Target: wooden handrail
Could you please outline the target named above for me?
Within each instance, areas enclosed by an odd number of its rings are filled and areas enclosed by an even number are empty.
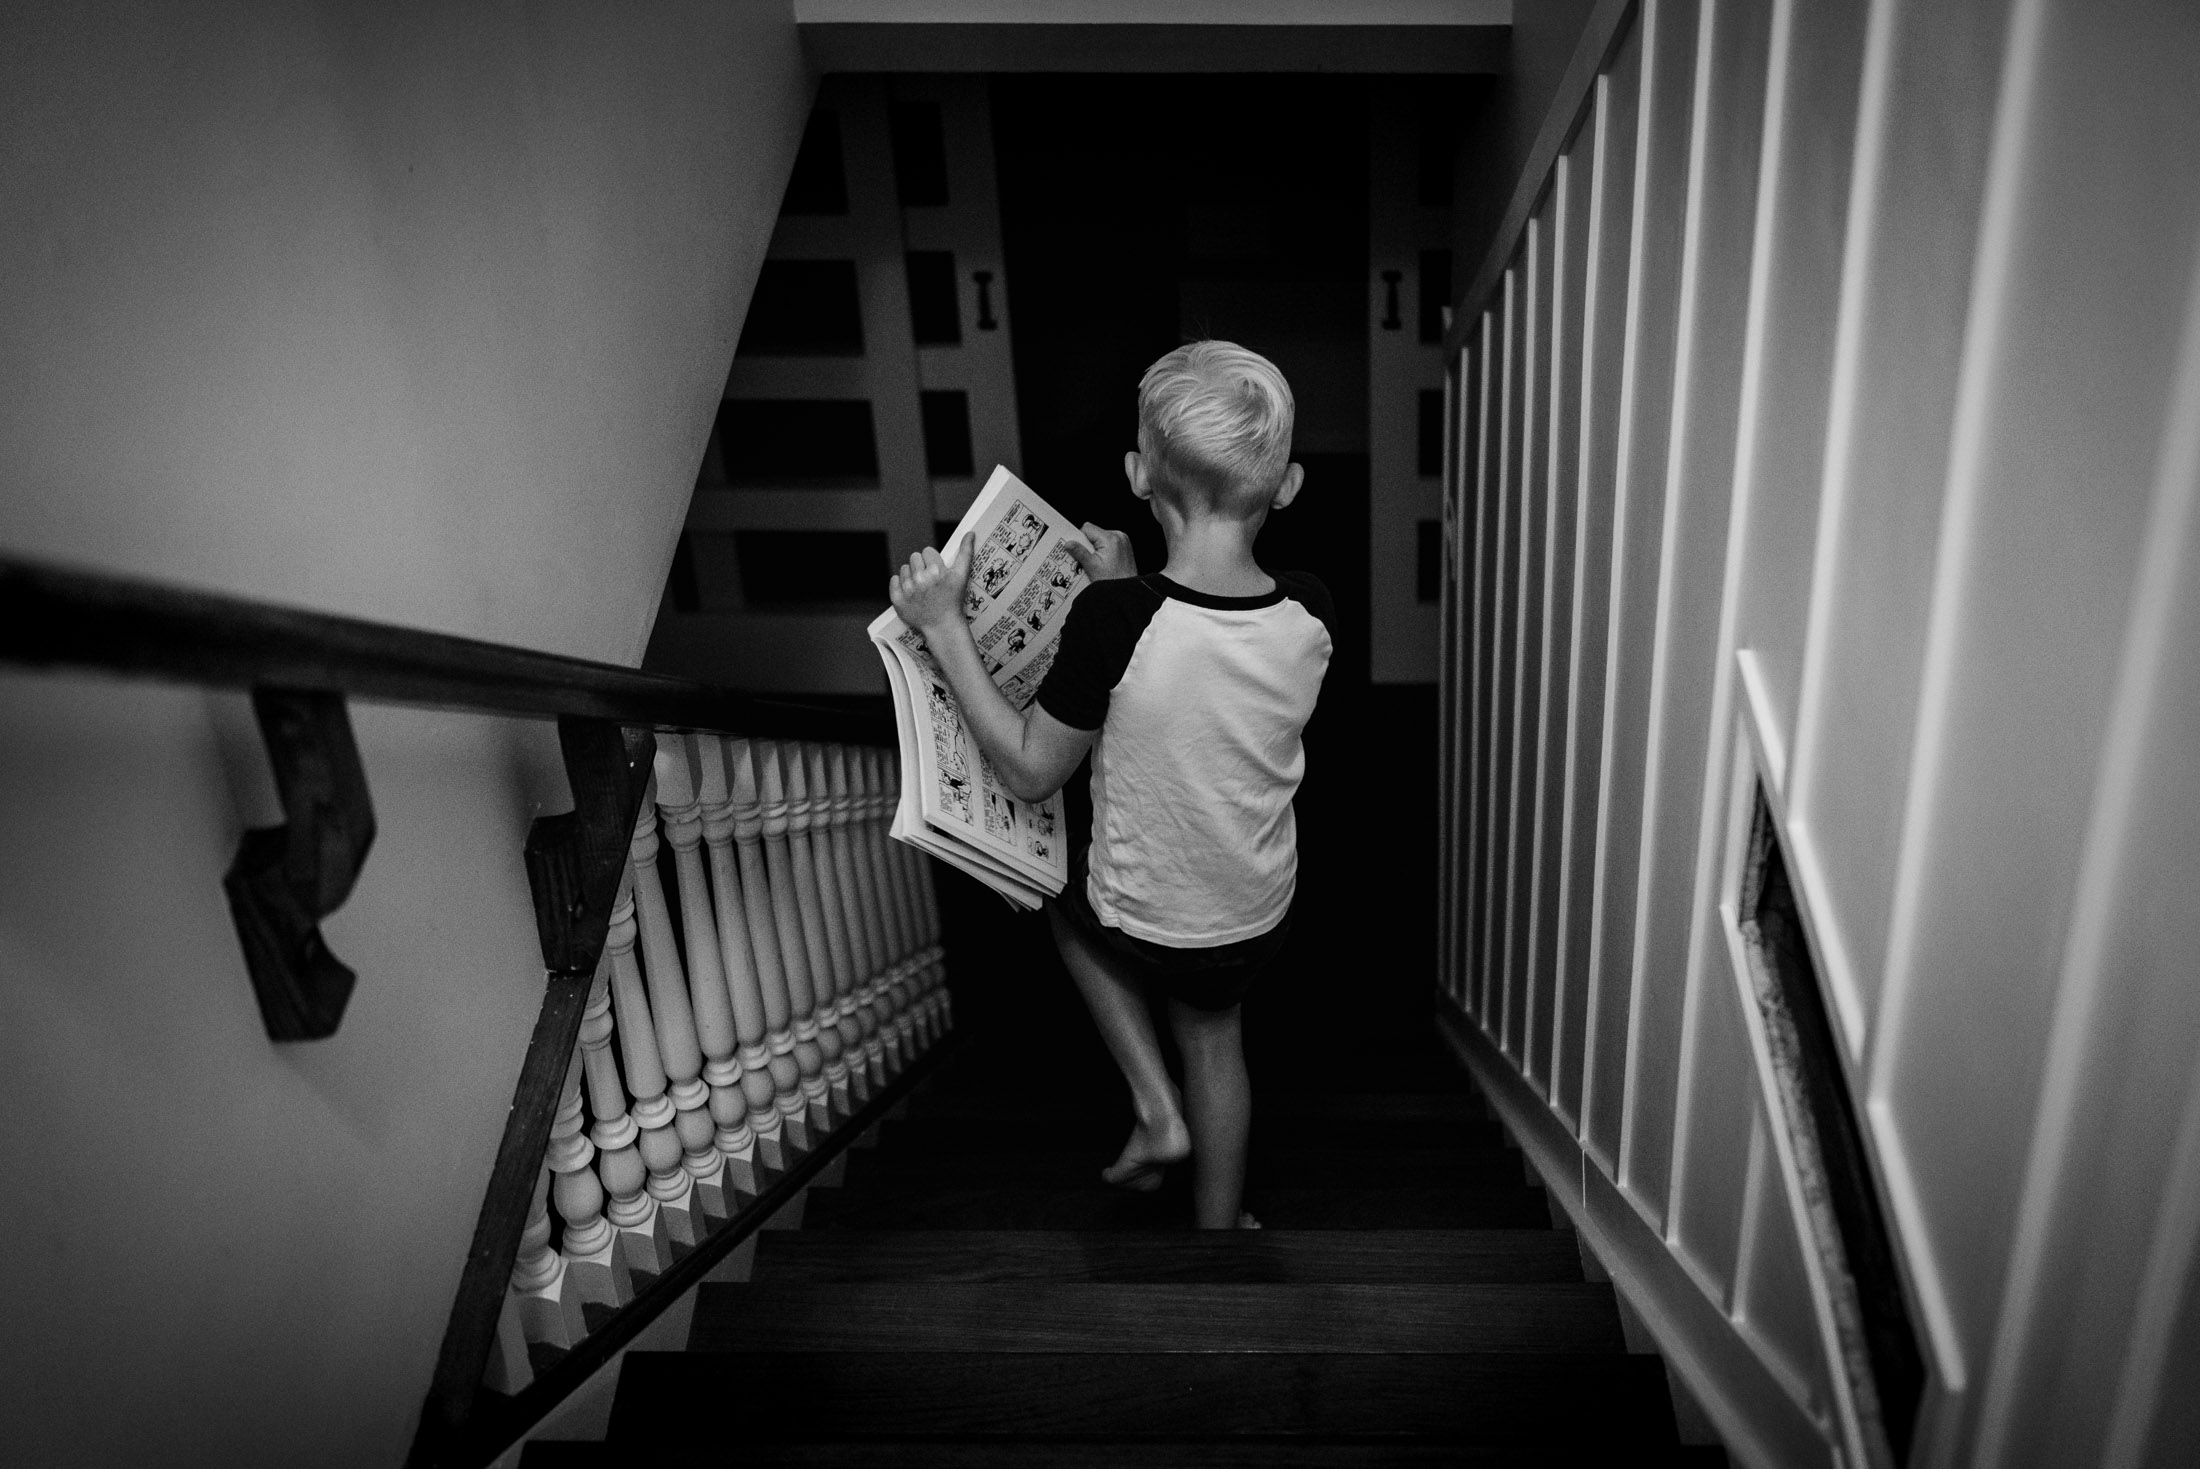
[[[275,688],[332,692],[376,702],[530,718],[580,717],[662,728],[739,732],[760,737],[892,745],[895,731],[890,716],[754,695],[715,685],[518,647],[0,555],[0,663],[232,689]]]

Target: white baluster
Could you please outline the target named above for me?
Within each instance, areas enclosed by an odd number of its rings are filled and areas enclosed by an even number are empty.
[[[694,737],[699,763],[698,794],[711,881],[712,901],[722,967],[740,1046],[741,1086],[758,1163],[783,1170],[788,1165],[782,1116],[777,1106],[763,988],[758,979],[758,957],[752,945],[749,912],[732,843],[737,823],[728,772],[726,742],[716,735],[705,734]],[[760,1192],[762,1179],[753,1175],[743,1186]],[[799,1074],[791,1061],[791,1034],[786,1068],[791,1078]]]
[[[883,1047],[876,1042],[878,1025],[874,1009],[878,981],[887,962],[882,932],[864,875],[857,865],[856,848],[867,811],[851,773],[856,757],[844,745],[831,747],[827,781],[832,800],[831,853],[853,955],[855,984],[843,1004],[843,1032],[855,1031],[849,1045],[852,1073],[864,1077],[866,1092],[883,1081]]]
[[[887,1075],[898,1074],[905,1060],[897,1020],[900,1004],[906,997],[907,964],[913,949],[913,929],[899,889],[898,867],[890,849],[899,845],[888,837],[888,827],[896,801],[885,751],[871,750],[865,763],[872,818],[863,825],[864,852],[879,913],[889,932],[889,961],[878,980],[874,1010],[879,1027],[877,1043]]]
[[[578,1110],[571,1115],[572,1131],[565,1131],[569,1119],[563,1106],[553,1125],[546,1161],[558,1176],[553,1198],[566,1227],[561,1250],[582,1298],[616,1308],[634,1297],[634,1289],[616,1228],[608,1218],[608,1195],[641,1195],[645,1173],[636,1145],[639,1129],[627,1112],[623,1086],[610,1045],[614,1027],[610,989],[612,941],[620,937],[615,920],[593,984],[580,1029],[580,1053],[593,1125],[585,1136],[578,1131]],[[634,942],[630,902],[626,902],[625,944]]]
[[[736,1032],[701,844],[703,832],[702,809],[697,794],[699,754],[692,735],[659,733],[656,762],[657,802],[666,842],[673,850],[695,1039],[704,1060],[700,1082],[707,1088],[708,1128],[690,1123],[684,1110],[679,1125],[688,1168],[707,1216],[720,1220],[729,1218],[737,1202],[734,1191],[760,1192],[755,1171],[756,1143],[748,1122]],[[682,1083],[675,1077],[674,1095],[677,1104]]]
[[[723,1208],[722,1161],[716,1153],[707,1085],[701,1080],[702,1058],[689,991],[657,863],[660,845],[654,776],[640,806],[630,849],[645,990],[657,1056],[665,1078],[661,1099],[644,1096],[631,1066],[628,1075],[637,1120],[643,1127],[642,1152],[649,1169],[648,1192],[658,1201],[667,1232],[680,1254],[700,1243],[710,1230],[698,1188],[699,1173],[707,1174]],[[659,1100],[668,1106],[664,1114],[670,1142],[654,1135]]]
[[[916,902],[921,947],[916,960],[910,1003],[903,1015],[914,1033],[914,1043],[919,1050],[928,1048],[934,1038],[933,1022],[937,1013],[936,993],[943,975],[942,952],[938,944],[938,919],[929,858],[912,848],[903,847],[903,860],[910,872],[910,886]]]
[[[788,741],[778,747],[788,810],[788,854],[803,934],[803,944],[813,988],[813,1016],[822,1063],[826,1111],[822,1118],[813,1118],[821,1128],[830,1129],[836,1117],[849,1116],[849,1082],[838,1026],[836,963],[828,930],[814,835],[819,810],[812,799],[806,745]]]
[[[665,1093],[667,1084],[644,983],[634,952],[636,933],[633,869],[627,869],[613,912],[608,948],[612,961],[613,1010],[628,1097],[620,1120],[629,1129],[627,1146],[615,1150],[598,1137],[604,1186],[610,1195],[606,1210],[631,1270],[660,1275],[673,1261],[670,1225],[659,1205],[663,1194],[677,1194],[687,1186],[680,1144],[672,1126],[676,1109]]]
[[[931,1038],[944,1034],[951,1023],[950,996],[945,983],[945,952],[941,942],[942,932],[933,863],[928,857],[912,851],[920,895],[920,919],[923,925],[926,943],[924,988],[927,1009],[924,1023]]]
[[[830,1126],[830,1102],[815,1014],[815,988],[801,892],[789,839],[790,812],[785,765],[777,741],[757,741],[753,746],[763,810],[763,840],[773,913],[795,1035],[795,1058],[801,1074],[806,1121],[820,1131]]]
[[[560,1216],[565,1217],[567,1177],[577,1172],[586,1176],[586,1188],[569,1200],[584,1225],[567,1224],[568,1243],[591,1224],[600,1246],[609,1244],[610,1231],[601,1219],[602,1193],[587,1165],[595,1151],[581,1132],[581,1050],[576,1047],[553,1119],[541,1182],[533,1200],[512,1275],[523,1339],[569,1350],[589,1331],[583,1310],[580,1272],[565,1255],[552,1249],[548,1197],[554,1179],[561,1194]]]
[[[792,1003],[763,834],[766,821],[762,792],[762,761],[751,740],[727,737],[723,742],[733,810],[742,899],[765,1012],[768,1064],[781,1121],[783,1165],[792,1162],[791,1152],[806,1152],[811,1144],[792,1016]]]
[[[854,999],[856,960],[832,853],[834,803],[829,784],[826,746],[806,741],[793,749],[807,797],[809,819],[807,846],[828,966],[819,979],[819,1026],[827,1060],[827,1076],[836,1113],[850,1117],[866,1089],[860,1049],[861,1029],[850,1013]]]

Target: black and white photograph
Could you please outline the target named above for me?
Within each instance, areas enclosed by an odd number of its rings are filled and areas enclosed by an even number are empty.
[[[570,1469],[641,1464],[801,1469],[2191,1469],[2200,1463],[2200,0],[0,0],[0,1115],[13,1146],[0,1198],[0,1462],[49,1469]]]

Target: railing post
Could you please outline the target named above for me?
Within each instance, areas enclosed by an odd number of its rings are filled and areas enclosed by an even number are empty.
[[[681,1149],[671,1126],[675,1109],[665,1094],[666,1083],[644,985],[634,954],[636,929],[631,871],[614,910],[607,948],[611,958],[613,1011],[625,1084],[613,1073],[606,1096],[591,1087],[591,1104],[597,1118],[596,1144],[600,1152],[602,1180],[610,1198],[606,1210],[630,1269],[659,1275],[672,1261],[671,1240],[656,1192],[646,1187],[654,1175],[681,1175]]]
[[[742,1097],[733,1023],[700,849],[702,824],[687,736],[661,733],[657,741],[655,796],[664,845],[671,847],[685,947],[684,993],[680,950],[673,945],[671,921],[658,880],[647,881],[643,911],[644,948],[652,983],[652,1003],[678,1116],[675,1123],[697,1202],[708,1220],[728,1219],[736,1201],[726,1153],[754,1150]],[[658,952],[666,956],[668,1003],[657,1003]]]
[[[611,958],[607,947],[591,987],[579,1032],[575,1075],[571,1075],[555,1121],[546,1161],[558,1178],[552,1196],[565,1227],[562,1249],[578,1297],[615,1309],[633,1297],[634,1287],[616,1232],[604,1212],[608,1198],[595,1165],[608,1137],[616,1147],[632,1144],[635,1126],[624,1114],[624,1097],[609,1043],[613,1028],[610,989]],[[583,1129],[580,1084],[584,1078],[597,1125],[593,1132]]]
[[[849,752],[845,746],[832,745],[827,778],[832,800],[831,853],[853,954],[852,988],[843,1005],[843,1033],[847,1037],[852,1075],[862,1078],[864,1090],[884,1082],[882,1051],[876,1040],[878,1025],[874,1009],[877,981],[886,961],[877,910],[882,895],[869,891],[856,865],[856,844],[861,838],[860,823],[868,818],[868,808],[851,785]]]
[[[774,921],[778,934],[794,1035],[794,1057],[801,1075],[801,1094],[807,1126],[821,1130],[830,1126],[829,1089],[823,1073],[823,1060],[815,1015],[815,990],[803,909],[789,837],[790,807],[778,741],[758,741],[753,744],[763,815],[763,841]]]
[[[765,814],[761,785],[759,753],[745,737],[724,739],[735,820],[734,836],[739,858],[742,894],[766,1016],[769,1063],[785,1146],[802,1153],[809,1150],[809,1129],[793,1026],[790,982],[764,841]]]
[[[907,997],[908,966],[915,947],[913,914],[902,886],[904,876],[887,831],[894,804],[888,768],[882,752],[873,750],[865,763],[872,817],[865,825],[865,846],[880,914],[891,930],[890,961],[881,974],[875,1008],[879,1025],[879,1043],[888,1075],[899,1073],[904,1061],[904,1039],[897,1020]]]
[[[847,1073],[838,1026],[837,986],[838,956],[834,951],[813,833],[818,825],[819,807],[812,797],[806,744],[786,741],[779,750],[788,807],[788,851],[813,989],[813,1015],[821,1057],[827,1113],[820,1127],[830,1127],[834,1117],[850,1115]]]
[[[722,966],[740,1045],[741,1086],[758,1165],[784,1169],[788,1163],[781,1114],[777,1106],[764,993],[759,980],[760,940],[752,940],[750,911],[733,846],[737,822],[728,769],[727,741],[716,735],[702,734],[695,737],[700,766],[697,789],[702,815],[702,831],[710,869],[712,900]],[[763,1179],[752,1167],[743,1186],[760,1193]]]

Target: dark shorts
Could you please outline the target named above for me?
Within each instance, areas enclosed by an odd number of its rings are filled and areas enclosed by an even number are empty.
[[[1287,943],[1292,920],[1289,910],[1275,927],[1253,938],[1210,948],[1177,948],[1144,940],[1103,924],[1090,904],[1086,889],[1088,871],[1084,849],[1074,853],[1068,883],[1054,905],[1072,927],[1127,963],[1149,985],[1192,1008],[1210,1012],[1224,1011],[1240,1003],[1271,972]]]

